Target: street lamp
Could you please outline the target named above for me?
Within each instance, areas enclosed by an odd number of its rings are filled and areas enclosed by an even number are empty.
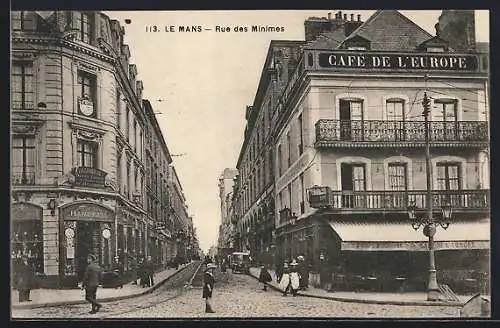
[[[422,225],[424,235],[428,238],[429,260],[429,274],[427,291],[428,293],[428,301],[435,301],[439,300],[441,295],[437,280],[434,249],[434,236],[436,232],[436,224],[438,224],[444,229],[448,228],[452,213],[452,209],[450,204],[445,204],[441,209],[442,213],[441,220],[435,220],[433,213],[433,201],[431,184],[432,178],[432,168],[430,160],[430,129],[429,124],[430,100],[425,91],[422,103],[424,108],[423,112],[425,128],[425,149],[426,171],[426,216],[418,218],[416,212],[417,208],[414,203],[409,204],[407,209],[409,218],[412,222],[413,229],[418,230]]]

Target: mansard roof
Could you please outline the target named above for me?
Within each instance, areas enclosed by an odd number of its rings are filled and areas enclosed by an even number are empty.
[[[339,47],[341,47],[347,43],[352,39],[356,37],[360,37],[370,41],[370,49],[377,51],[415,51],[419,45],[434,37],[422,28],[396,10],[380,10],[375,13],[365,22],[345,39]]]

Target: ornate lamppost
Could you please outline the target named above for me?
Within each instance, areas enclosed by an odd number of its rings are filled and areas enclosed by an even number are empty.
[[[439,300],[441,295],[437,280],[434,249],[434,236],[436,232],[436,224],[439,224],[444,230],[448,228],[451,217],[452,209],[449,204],[442,205],[442,213],[441,220],[437,220],[433,215],[433,200],[431,183],[432,179],[432,168],[430,160],[430,128],[429,124],[430,104],[430,100],[425,91],[422,103],[425,128],[425,151],[426,173],[426,215],[423,217],[417,217],[416,212],[417,208],[414,203],[409,204],[408,209],[408,215],[412,222],[412,226],[416,231],[423,225],[423,233],[428,239],[429,261],[429,272],[427,292],[428,294],[428,301],[435,301]]]

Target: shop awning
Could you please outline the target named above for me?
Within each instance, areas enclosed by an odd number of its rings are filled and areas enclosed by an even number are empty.
[[[328,222],[332,228],[341,239],[341,250],[354,251],[427,251],[428,247],[427,243],[428,239],[423,234],[422,229],[415,231],[409,223],[377,223],[355,222],[339,222],[332,220]],[[457,249],[490,249],[490,224],[489,220],[482,220],[471,222],[452,222],[446,230],[438,227],[434,237],[436,250]]]

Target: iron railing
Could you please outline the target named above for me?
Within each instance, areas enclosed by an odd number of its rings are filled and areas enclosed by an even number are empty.
[[[426,190],[396,191],[334,191],[327,187],[316,187],[308,192],[310,207],[315,208],[346,209],[373,210],[387,210],[406,211],[409,205],[413,204],[419,208],[427,208]],[[439,208],[446,204],[450,205],[455,209],[475,209],[482,210],[490,208],[490,189],[479,189],[475,190],[432,190],[432,200],[434,208]]]
[[[373,120],[342,120],[320,119],[316,124],[316,143],[341,141],[352,142],[425,142],[425,121],[395,121]],[[435,121],[429,122],[430,142],[484,142],[488,141],[488,126],[487,122],[481,121],[459,121],[455,122]]]
[[[28,172],[24,173],[14,173],[12,174],[12,178],[11,180],[13,185],[31,185],[35,184],[35,173],[33,172]]]

